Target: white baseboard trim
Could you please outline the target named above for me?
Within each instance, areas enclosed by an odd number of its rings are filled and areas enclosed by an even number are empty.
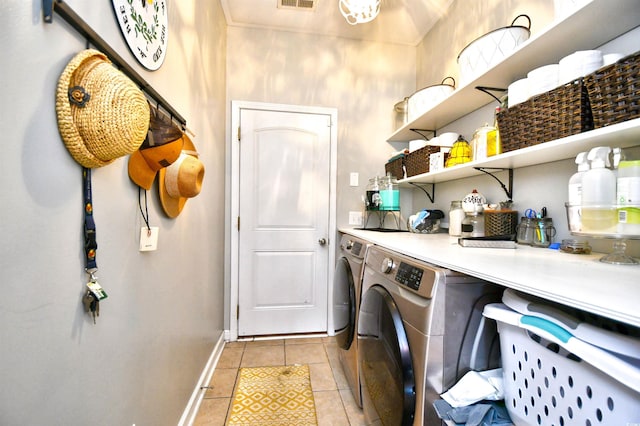
[[[189,426],[193,425],[208,385],[221,355],[225,341],[225,334],[221,333],[219,338],[202,372],[189,401],[178,424],[180,426]]]

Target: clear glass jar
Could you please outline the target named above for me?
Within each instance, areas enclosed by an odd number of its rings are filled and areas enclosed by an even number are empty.
[[[462,235],[462,222],[465,218],[465,214],[462,208],[462,201],[452,201],[450,206],[449,213],[449,235],[458,237]]]
[[[526,217],[522,217],[521,221],[517,228],[517,244],[532,245],[533,243],[535,228],[534,219]]]
[[[467,213],[466,217],[463,219],[461,227],[461,237],[482,237],[485,235],[484,228],[484,217],[482,213],[478,212],[474,213]]]
[[[400,196],[397,181],[394,177],[389,174],[388,173],[386,177],[381,178],[380,187],[380,205],[379,210],[390,211],[400,211]]]
[[[535,219],[531,219],[536,232],[533,233],[533,245],[537,247],[548,247],[552,243],[554,238],[556,234],[556,230],[554,226],[551,218],[539,218]]]
[[[369,179],[369,183],[366,189],[366,198],[365,202],[366,206],[366,210],[371,211],[376,211],[380,209],[379,179],[376,175],[376,177]]]

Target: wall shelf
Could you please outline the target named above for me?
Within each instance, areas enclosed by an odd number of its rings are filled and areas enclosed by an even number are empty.
[[[435,183],[482,175],[482,171],[476,169],[476,167],[513,169],[541,164],[573,158],[580,152],[585,151],[597,146],[609,146],[613,145],[624,148],[640,145],[640,118],[601,128],[505,153],[482,161],[475,161],[429,173],[413,176],[397,182],[403,187],[412,187],[409,183]]]
[[[410,129],[438,129],[489,103],[490,99],[483,92],[476,90],[476,86],[495,87],[506,87],[513,82],[526,76],[528,72],[540,66],[558,62],[562,58],[578,50],[588,50],[602,45],[640,25],[640,8],[637,0],[593,0],[563,20],[558,21],[530,38],[509,56],[482,75],[455,90],[451,95],[416,119],[406,124],[389,137],[388,141],[407,141],[415,139],[415,133]],[[594,26],[594,21],[602,24]]]

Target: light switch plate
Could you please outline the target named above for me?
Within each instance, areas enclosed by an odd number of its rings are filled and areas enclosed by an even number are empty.
[[[362,226],[363,218],[362,212],[358,211],[350,211],[349,214],[349,225],[357,225]]]
[[[359,175],[357,172],[353,172],[351,173],[350,174],[350,186],[356,187],[359,186]]]
[[[159,231],[159,227],[152,227],[148,228],[142,226],[140,236],[140,244],[139,251],[153,251],[157,250],[158,239]]]

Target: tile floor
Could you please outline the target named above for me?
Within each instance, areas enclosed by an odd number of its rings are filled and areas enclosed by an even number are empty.
[[[339,350],[332,337],[308,337],[306,338],[296,338],[234,342],[227,343],[224,348],[202,402],[194,426],[221,426],[225,424],[227,414],[231,407],[234,387],[240,367],[275,366],[298,364],[308,364],[311,372],[311,383],[317,412],[318,426],[361,426],[365,425],[362,410],[356,405],[344,375],[338,358]]]

